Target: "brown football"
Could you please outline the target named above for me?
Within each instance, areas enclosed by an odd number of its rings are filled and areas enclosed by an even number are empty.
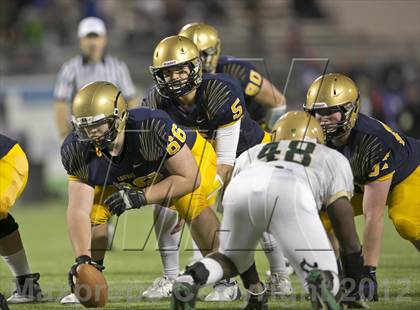
[[[77,269],[77,273],[74,280],[75,287],[74,288],[74,292],[77,297],[83,306],[90,308],[104,307],[107,301],[108,295],[108,288],[106,280],[102,273],[97,269],[93,266],[88,264],[80,264]]]

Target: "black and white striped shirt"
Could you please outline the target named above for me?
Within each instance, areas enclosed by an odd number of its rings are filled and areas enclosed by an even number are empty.
[[[121,91],[126,100],[132,99],[135,95],[135,89],[129,72],[126,64],[120,60],[110,55],[105,55],[102,61],[95,63],[87,63],[80,54],[67,61],[62,66],[57,79],[54,90],[54,96],[56,100],[62,100],[70,103],[77,91],[84,86],[89,83],[97,81],[105,81],[110,82],[117,86]]]

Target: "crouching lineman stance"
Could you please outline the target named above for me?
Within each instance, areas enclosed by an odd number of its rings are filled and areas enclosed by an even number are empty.
[[[267,231],[275,237],[306,288],[310,291],[313,309],[340,309],[340,302],[337,297],[340,289],[336,259],[318,214],[321,207],[326,208],[342,246],[345,274],[354,281],[354,287],[358,287],[361,275],[363,263],[360,244],[357,236],[353,219],[353,211],[349,201],[353,190],[353,181],[350,165],[343,155],[320,144],[324,142],[324,133],[315,118],[304,112],[289,112],[278,121],[272,143],[254,146],[238,158],[234,169],[233,178],[227,188],[223,201],[225,211],[221,226],[220,245],[219,252],[211,254],[199,262],[187,268],[186,272],[176,280],[173,289],[172,309],[194,309],[194,303],[199,287],[239,273],[249,293],[248,303],[244,309],[268,309],[265,287],[259,280],[254,261],[254,251],[263,233]],[[358,298],[356,290],[348,293],[355,302]]]
[[[141,108],[127,111],[127,105],[120,91],[112,84],[105,82],[94,82],[81,89],[73,99],[72,114],[75,131],[65,139],[61,152],[63,164],[69,175],[68,193],[69,197],[67,216],[68,229],[76,260],[69,273],[69,285],[73,287],[72,277],[79,264],[91,264],[101,270],[107,241],[95,235],[96,228],[105,225],[112,214],[120,215],[128,209],[136,209],[146,205],[170,201],[190,226],[193,237],[205,255],[217,248],[219,244],[213,244],[213,238],[219,226],[218,220],[212,209],[208,207],[207,195],[219,185],[216,179],[216,156],[211,146],[194,131],[185,132],[172,121],[164,111]],[[72,294],[65,297],[70,300],[75,298]],[[95,226],[92,239],[91,225]],[[201,163],[200,169],[196,163]]]
[[[360,98],[357,86],[350,78],[338,73],[333,73],[319,77],[313,82],[308,91],[305,109],[316,116],[327,134],[327,141],[329,146],[336,149],[348,158],[353,172],[357,191],[352,200],[356,215],[364,214],[365,224],[363,240],[364,272],[365,280],[365,296],[374,301],[378,300],[376,274],[376,268],[379,261],[383,231],[385,206],[389,205],[388,214],[401,237],[409,241],[420,251],[420,197],[419,193],[420,175],[420,141],[393,131],[389,126],[377,120],[360,113]]]
[[[40,274],[31,272],[19,232],[17,224],[9,211],[26,186],[28,175],[28,162],[25,154],[17,142],[3,135],[0,135],[0,254],[9,267],[16,280],[16,290],[7,300],[8,304],[28,303],[40,301],[42,298],[42,293],[38,282]]]

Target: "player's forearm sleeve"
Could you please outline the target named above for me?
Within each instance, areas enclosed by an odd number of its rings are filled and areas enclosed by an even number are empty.
[[[216,144],[217,164],[224,164],[228,165],[233,166],[235,161],[237,148],[240,134],[240,127],[241,121],[239,120],[234,123],[224,127],[219,127],[217,131],[216,138]]]

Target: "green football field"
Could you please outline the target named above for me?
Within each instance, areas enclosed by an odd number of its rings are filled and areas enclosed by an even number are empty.
[[[146,208],[139,211],[132,211],[119,219],[114,242],[114,249],[107,254],[105,261],[106,269],[104,273],[109,286],[109,301],[106,308],[111,309],[168,309],[169,301],[151,302],[142,300],[141,293],[161,272],[160,256],[156,250],[156,242],[152,228],[152,210]],[[10,309],[60,309],[64,308],[57,301],[68,292],[67,283],[67,273],[74,259],[66,232],[65,202],[56,201],[47,203],[31,205],[21,204],[13,208],[12,213],[20,225],[20,229],[29,258],[32,271],[41,273],[41,285],[44,292],[46,302],[32,305],[12,305]],[[381,301],[370,305],[372,309],[420,309],[420,256],[409,243],[399,238],[391,224],[387,218],[380,267],[378,271],[378,279],[381,286],[379,292]],[[292,279],[296,293],[293,298],[270,301],[270,309],[309,309],[309,303],[305,301],[297,277],[293,274]],[[13,288],[11,275],[5,263],[0,263],[0,291],[8,296]],[[242,302],[226,303],[210,303],[198,302],[197,309],[240,309]],[[190,256],[188,232],[185,232],[181,248],[181,266],[185,266]],[[262,253],[257,252],[257,265],[262,277],[267,269],[267,263]],[[209,288],[201,290],[200,297],[210,290]]]

